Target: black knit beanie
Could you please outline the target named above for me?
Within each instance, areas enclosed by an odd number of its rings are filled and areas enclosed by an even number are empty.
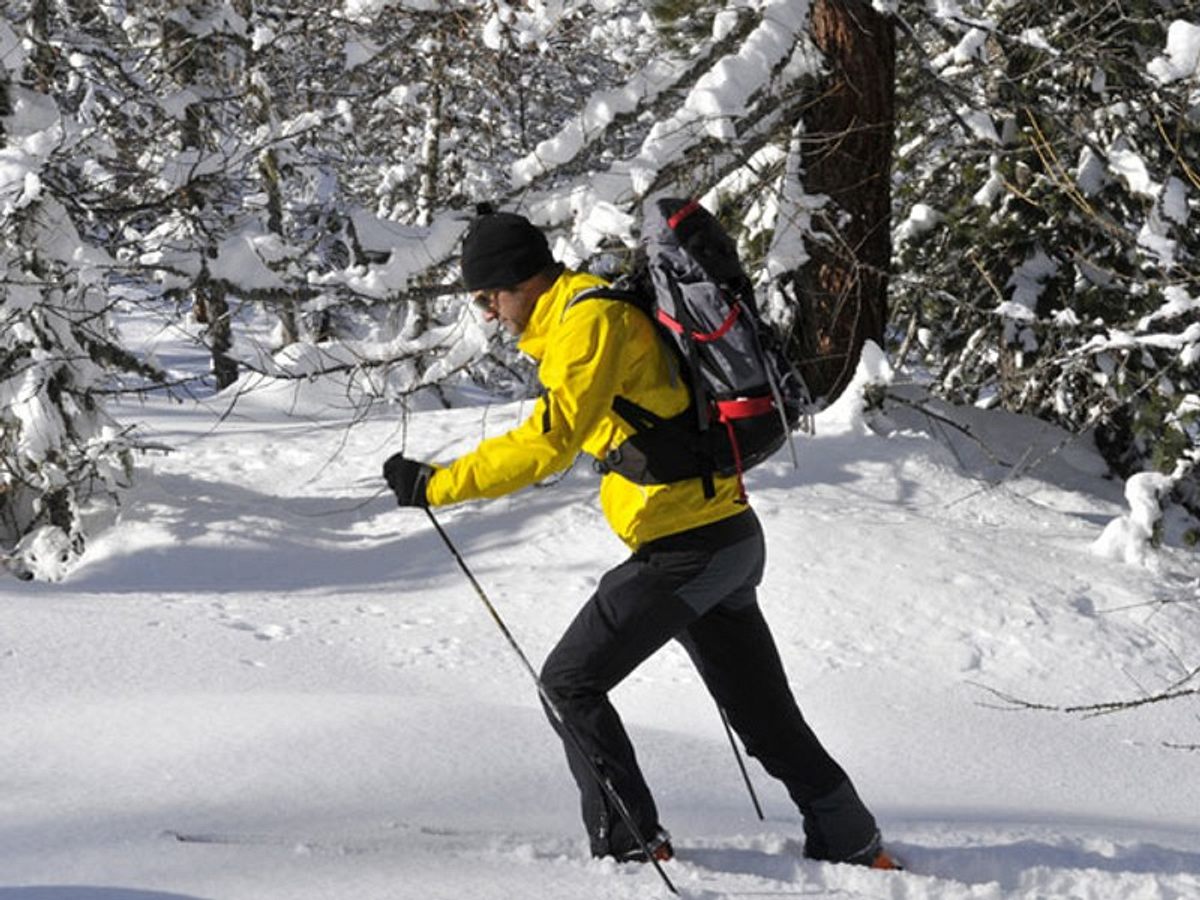
[[[463,240],[461,263],[463,282],[466,289],[471,292],[513,287],[545,269],[554,262],[548,243],[543,233],[524,217],[514,213],[494,212],[479,216],[471,223]]]

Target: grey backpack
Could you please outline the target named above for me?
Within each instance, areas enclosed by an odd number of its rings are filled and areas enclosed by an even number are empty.
[[[647,203],[642,235],[645,258],[633,273],[609,287],[583,291],[571,303],[594,298],[626,301],[647,312],[676,356],[693,397],[687,411],[665,419],[618,395],[612,409],[636,430],[632,436],[597,464],[601,472],[613,471],[637,483],[652,484],[702,478],[707,496],[714,496],[713,475],[738,475],[777,452],[811,407],[805,383],[786,358],[779,337],[759,316],[751,283],[741,265],[734,242],[717,219],[694,200],[658,199]]]

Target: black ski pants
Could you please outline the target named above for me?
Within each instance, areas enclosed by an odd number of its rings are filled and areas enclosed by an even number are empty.
[[[606,575],[545,661],[541,679],[554,709],[547,712],[565,744],[569,766],[581,792],[583,817],[594,856],[618,855],[636,846],[636,841],[598,781],[596,771],[611,783],[644,838],[652,838],[658,826],[658,811],[639,767],[629,738],[607,694],[642,662],[673,638],[689,653],[706,686],[753,757],[783,783],[805,818],[808,854],[824,858],[848,858],[876,837],[875,822],[852,789],[845,773],[827,752],[804,720],[788,684],[775,643],[757,603],[756,592],[766,562],[763,535],[756,515],[749,509],[735,517],[648,543]],[[595,763],[590,768],[580,750]]]

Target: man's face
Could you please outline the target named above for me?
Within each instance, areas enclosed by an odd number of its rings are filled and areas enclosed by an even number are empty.
[[[515,288],[503,288],[481,291],[474,296],[473,301],[482,312],[486,322],[498,321],[511,335],[520,336],[527,326],[537,299],[527,288],[528,282]]]

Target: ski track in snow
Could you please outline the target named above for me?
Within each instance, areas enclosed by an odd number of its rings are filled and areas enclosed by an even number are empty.
[[[65,583],[0,586],[0,706],[0,900],[174,900],[667,898],[654,869],[590,860],[576,819],[574,790],[529,680],[423,516],[394,508],[380,491],[378,464],[401,443],[397,422],[382,417],[349,429],[321,418],[320,386],[266,385],[245,395],[221,429],[222,396],[187,405],[151,404],[137,411],[175,452],[147,462],[118,525],[94,545],[88,563]],[[1171,900],[1200,897],[1200,789],[1195,754],[1163,746],[1198,741],[1194,702],[1087,720],[1002,709],[996,690],[1046,703],[1093,702],[1162,688],[1195,658],[1200,572],[1194,556],[1168,550],[1151,571],[1096,557],[1088,548],[1122,506],[1120,485],[1102,480],[1095,458],[1075,445],[1047,454],[1032,471],[995,466],[972,443],[896,410],[875,434],[861,427],[859,411],[834,408],[819,419],[817,437],[802,440],[799,472],[781,457],[750,473],[751,496],[768,533],[770,560],[761,598],[805,714],[851,772],[910,872],[875,872],[802,860],[800,825],[781,789],[750,764],[768,819],[755,820],[714,709],[681,650],[668,646],[615,691],[678,851],[665,869],[684,898],[788,897],[965,900],[1068,898]],[[553,485],[437,514],[536,666],[607,568],[624,555],[594,504],[595,479],[582,463]],[[443,460],[520,419],[527,406],[416,413],[406,450]],[[1026,421],[966,410],[972,429],[1010,462],[1062,438]]]

